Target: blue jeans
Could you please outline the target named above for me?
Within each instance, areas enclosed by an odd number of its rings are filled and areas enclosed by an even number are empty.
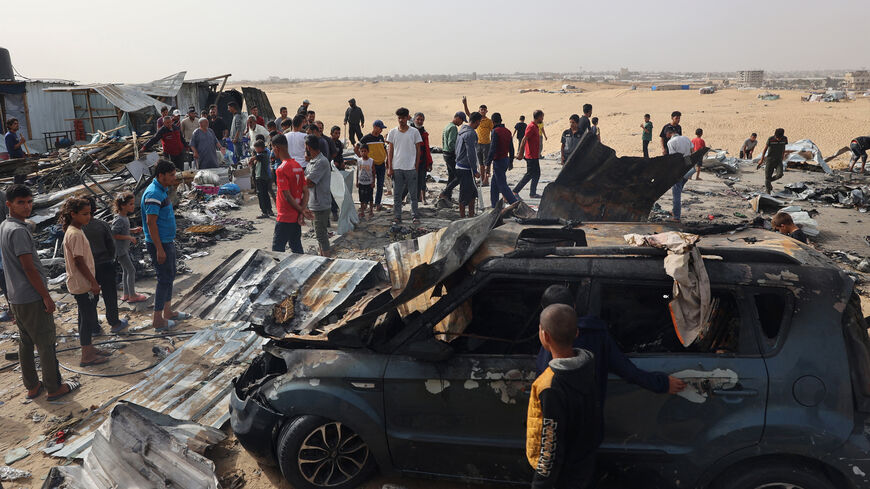
[[[504,158],[493,161],[492,175],[490,183],[491,203],[494,208],[499,200],[499,193],[503,196],[508,204],[513,204],[517,199],[507,183],[506,176],[506,172],[510,163],[510,158]]]
[[[381,205],[383,193],[385,178],[386,171],[386,167],[385,163],[380,165],[374,165],[375,170],[376,182],[376,186],[377,188],[375,200],[375,205]]]
[[[672,186],[673,207],[672,209],[674,218],[679,220],[681,217],[681,193],[686,182],[687,184],[687,179],[682,179]]]
[[[176,275],[176,250],[174,242],[161,243],[167,259],[162,264],[158,263],[156,246],[151,242],[146,242],[147,250],[151,258],[157,274],[157,283],[154,298],[154,310],[157,311],[163,310],[164,306],[171,301],[174,279]]]
[[[288,243],[292,253],[303,254],[304,250],[301,241],[301,227],[299,223],[294,223],[276,222],[273,238],[272,251],[284,252]]]

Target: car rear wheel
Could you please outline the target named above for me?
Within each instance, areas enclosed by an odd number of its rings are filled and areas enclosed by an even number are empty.
[[[779,465],[757,465],[737,475],[727,473],[721,476],[716,488],[721,489],[837,489],[830,480],[823,474],[801,466]]]
[[[367,445],[358,434],[343,423],[316,416],[302,416],[293,420],[284,427],[278,439],[277,456],[281,472],[295,489],[351,489],[360,485],[371,476],[376,467],[371,453]]]

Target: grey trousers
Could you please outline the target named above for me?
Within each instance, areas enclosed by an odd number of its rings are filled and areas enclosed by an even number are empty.
[[[122,283],[124,296],[130,297],[130,296],[135,295],[135,267],[128,253],[116,258],[122,269]]]
[[[402,217],[402,196],[407,189],[409,199],[411,203],[411,209],[413,218],[418,218],[418,204],[417,185],[418,179],[416,170],[400,170],[394,169],[393,181],[394,185],[393,193],[394,205],[393,207],[395,219],[400,221]]]
[[[321,251],[330,251],[330,245],[327,228],[328,228],[331,209],[326,209],[324,210],[313,211],[314,215],[314,221],[315,235]]]
[[[38,386],[39,378],[35,367],[34,346],[39,354],[43,380],[43,384],[47,392],[55,392],[59,389],[62,380],[56,355],[55,343],[56,339],[56,330],[53,315],[46,312],[43,300],[25,304],[9,304],[16,321],[20,333],[19,346],[19,358],[23,382],[26,389],[31,390]]]

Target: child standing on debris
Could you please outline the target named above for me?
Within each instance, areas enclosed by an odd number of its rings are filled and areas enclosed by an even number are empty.
[[[374,160],[369,157],[369,151],[367,143],[359,143],[358,150],[360,155],[357,159],[357,185],[360,204],[359,217],[363,218],[367,206],[369,218],[373,217],[373,195],[375,183],[374,174]]]
[[[774,230],[788,236],[805,244],[807,244],[807,235],[797,226],[795,224],[791,215],[785,212],[779,212],[772,217],[771,225]]]
[[[128,216],[135,211],[135,202],[134,195],[130,192],[123,192],[115,197],[113,204],[114,212],[116,216],[112,223],[111,227],[115,244],[115,257],[122,269],[123,295],[120,300],[130,303],[146,301],[146,296],[135,293],[135,268],[129,253],[130,246],[136,244],[137,240],[132,235],[142,231],[142,227],[131,228]]]
[[[595,363],[591,352],[583,349],[573,349],[572,345],[578,333],[576,312],[569,306],[564,304],[553,304],[546,307],[540,314],[539,337],[544,348],[551,353],[553,358],[546,369],[533,383],[527,413],[526,456],[534,471],[532,488],[585,488],[591,486],[595,472],[595,454],[603,423],[598,406],[600,401],[596,387]]]
[[[693,152],[696,152],[706,147],[706,143],[702,137],[703,135],[703,131],[701,128],[697,128],[695,132],[696,137],[691,140],[693,147]],[[699,160],[699,162],[696,166],[696,170],[695,179],[700,180],[701,165]]]
[[[63,243],[65,266],[67,276],[66,283],[68,291],[74,296],[78,306],[78,325],[80,342],[82,351],[80,366],[87,366],[100,364],[108,362],[109,352],[99,350],[92,345],[92,337],[99,329],[97,310],[98,295],[101,289],[95,277],[95,263],[88,240],[81,228],[91,220],[91,206],[85,198],[71,197],[64,202],[60,212],[60,219],[65,233]]]
[[[252,168],[256,191],[261,212],[259,219],[266,219],[274,215],[272,211],[271,202],[271,185],[270,156],[266,149],[264,141],[258,135],[258,139],[253,144],[254,153],[249,160],[249,164]]]

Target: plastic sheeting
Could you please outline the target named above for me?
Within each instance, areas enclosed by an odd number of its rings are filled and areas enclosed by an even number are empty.
[[[330,189],[334,199],[339,207],[339,218],[337,230],[338,234],[343,234],[353,231],[356,225],[360,222],[355,207],[352,195],[352,190],[354,183],[354,172],[351,170],[338,170],[333,163],[330,163],[332,170],[330,184]]]
[[[832,171],[823,158],[820,149],[815,143],[808,139],[803,139],[786,145],[785,151],[790,153],[784,163],[791,162],[802,163],[813,162],[818,165],[828,174],[832,174]]]
[[[667,232],[653,235],[628,234],[624,236],[625,241],[633,246],[648,246],[668,250],[664,262],[665,272],[674,279],[672,299],[669,305],[676,334],[684,347],[688,347],[698,339],[705,336],[710,326],[713,309],[713,304],[709,278],[706,271],[701,253],[695,244],[701,239],[698,235],[676,232]]]

